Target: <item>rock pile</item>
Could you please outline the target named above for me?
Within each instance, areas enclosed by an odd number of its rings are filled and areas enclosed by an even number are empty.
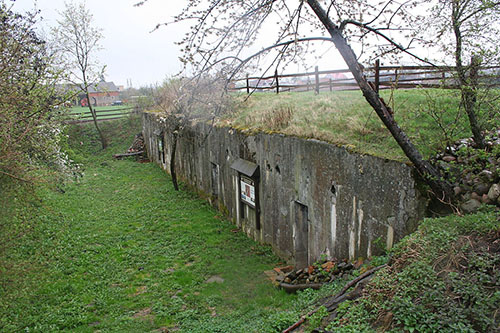
[[[336,263],[331,260],[324,260],[326,261],[319,262],[305,268],[296,270],[293,266],[288,266],[274,269],[278,275],[276,279],[278,282],[291,285],[304,285],[321,284],[333,280],[334,278],[342,276],[346,272],[356,268],[352,263],[344,262]]]
[[[474,142],[472,138],[458,140],[443,152],[436,155],[433,162],[440,170],[447,180],[453,184],[455,193],[460,201],[460,208],[465,212],[473,212],[479,208],[482,204],[488,204],[500,206],[500,129],[485,134],[487,150],[474,149]]]
[[[145,151],[144,138],[142,131],[141,133],[140,133],[136,135],[132,144],[127,151],[129,153],[140,152]]]

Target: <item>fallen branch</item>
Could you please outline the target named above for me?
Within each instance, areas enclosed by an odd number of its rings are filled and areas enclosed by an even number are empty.
[[[344,288],[334,297],[336,298],[342,295],[349,289],[357,283],[367,277],[371,275],[375,272],[387,266],[387,264],[383,264],[383,265],[378,266],[367,271],[348,283],[344,286]]]
[[[308,317],[312,315],[318,311],[322,306],[326,307],[329,312],[331,308],[336,308],[336,305],[349,298],[348,296],[343,297],[347,290],[348,290],[359,282],[365,279],[370,276],[377,271],[387,266],[387,264],[384,264],[371,269],[354,279],[347,283],[341,291],[320,306],[311,311],[305,315],[301,317],[301,319],[283,331],[282,333],[289,333],[302,325]]]
[[[17,180],[22,181],[28,183],[32,183],[32,182],[23,178],[21,178],[17,176],[11,174],[3,171],[1,170],[0,169],[0,173]]]
[[[139,151],[137,152],[128,153],[122,154],[117,154],[113,155],[113,157],[118,159],[119,158],[125,157],[134,156],[140,155],[144,153],[144,151]]]
[[[323,284],[323,283],[303,284],[297,284],[295,285],[282,282],[278,285],[288,293],[294,293],[297,291],[306,289],[310,288],[315,290],[320,289]]]

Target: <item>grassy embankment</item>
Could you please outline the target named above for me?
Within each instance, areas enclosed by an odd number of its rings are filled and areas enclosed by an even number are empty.
[[[389,267],[380,271],[367,286],[363,297],[355,301],[347,301],[339,306],[337,317],[327,324],[327,329],[337,332],[368,332],[381,331],[404,332],[497,332],[500,328],[500,213],[490,208],[482,212],[462,217],[452,216],[436,219],[427,219],[422,222],[417,231],[403,240],[388,254],[390,258]]]
[[[360,91],[336,91],[334,92],[322,92],[317,96],[313,92],[295,93],[255,93],[246,101],[246,95],[236,95],[235,112],[224,117],[218,124],[232,126],[241,130],[254,131],[279,132],[295,136],[318,139],[344,146],[358,152],[406,162],[406,158],[378,117],[365,100]],[[395,118],[426,158],[444,147],[447,135],[454,141],[471,135],[467,125],[467,118],[463,111],[459,115],[458,121],[454,121],[461,101],[458,92],[450,90],[426,89],[413,89],[409,90],[395,90],[393,94],[387,90],[381,91],[381,95],[394,111]],[[479,118],[486,127],[500,127],[500,101],[492,99],[490,111],[481,110]]]

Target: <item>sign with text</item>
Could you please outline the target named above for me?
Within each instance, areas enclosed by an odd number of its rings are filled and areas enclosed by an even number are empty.
[[[254,180],[251,179],[243,176],[241,176],[240,180],[241,196],[241,200],[251,206],[255,208],[255,185]]]

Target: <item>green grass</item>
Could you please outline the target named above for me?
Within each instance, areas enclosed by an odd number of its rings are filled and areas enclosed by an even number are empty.
[[[297,297],[276,289],[262,273],[282,263],[268,247],[257,244],[192,193],[174,191],[169,178],[157,165],[129,160],[113,160],[112,154],[124,151],[139,128],[129,129],[132,120],[103,123],[103,129],[112,142],[111,148],[103,152],[98,150],[98,141],[92,126],[76,126],[70,134],[71,157],[84,165],[84,176],[78,182],[66,184],[61,191],[46,189],[40,190],[29,214],[33,230],[0,251],[0,331],[67,331],[88,332],[92,331],[145,332],[157,329],[176,328],[189,332],[270,332],[285,328],[299,318],[300,312],[322,294],[306,292]],[[222,278],[222,283],[207,283],[208,279],[215,276]],[[323,293],[331,291],[336,285],[325,288]]]
[[[406,162],[406,157],[359,91],[336,91],[334,92],[322,92],[317,96],[313,92],[293,93],[255,93],[246,101],[245,95],[235,96],[235,112],[223,117],[219,125],[233,126],[238,129],[251,132],[262,131],[272,133],[278,132],[294,136],[318,139],[346,147],[358,152]],[[454,140],[470,136],[467,119],[463,111],[458,112],[458,121],[454,122],[461,102],[457,91],[433,89],[411,89],[409,90],[381,91],[381,95],[389,106],[394,110],[395,118],[426,158],[435,154],[436,150],[444,147],[447,140]],[[499,127],[500,123],[498,112],[498,100],[491,105],[484,103],[479,118],[486,128]],[[497,90],[492,94],[499,94]]]
[[[279,332],[296,321],[323,297],[334,294],[352,277],[347,276],[317,291],[308,290],[295,295],[288,295],[272,286],[262,272],[283,263],[266,247],[253,242],[204,202],[188,191],[174,191],[168,175],[153,163],[139,163],[134,160],[113,160],[112,154],[125,151],[136,133],[140,131],[136,117],[103,123],[102,128],[112,143],[106,151],[99,150],[99,140],[92,125],[71,127],[67,150],[73,160],[83,164],[84,176],[76,182],[38,189],[37,195],[25,195],[1,182],[0,249],[0,332],[28,331],[33,332],[71,331],[79,332],[158,332],[178,329],[183,332]],[[340,332],[359,332],[386,329],[394,331],[487,331],[499,324],[494,315],[500,301],[499,282],[500,263],[498,239],[499,225],[498,212],[490,209],[474,215],[425,220],[416,232],[406,238],[391,251],[391,267],[381,271],[368,287],[368,294],[357,301],[343,303],[329,329]],[[326,311],[318,311],[303,326],[308,332],[321,322]],[[388,261],[389,256],[375,258],[374,264]],[[213,277],[223,278],[223,283],[207,283]]]

